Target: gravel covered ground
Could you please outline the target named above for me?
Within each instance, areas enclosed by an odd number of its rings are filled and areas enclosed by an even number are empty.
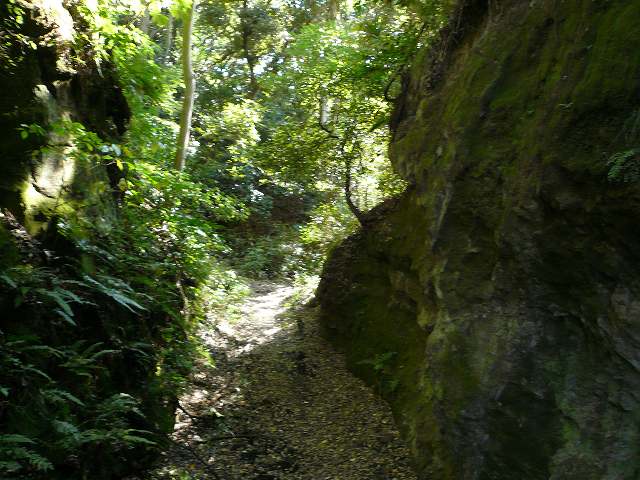
[[[244,306],[240,320],[233,322],[218,320],[202,336],[216,363],[215,368],[203,364],[194,376],[192,390],[181,399],[172,449],[164,454],[162,463],[149,478],[155,479],[302,480],[416,480],[409,463],[408,452],[400,440],[388,406],[346,370],[343,359],[319,335],[315,311],[309,308],[293,307],[286,312],[283,303],[292,293],[291,287],[258,282]]]

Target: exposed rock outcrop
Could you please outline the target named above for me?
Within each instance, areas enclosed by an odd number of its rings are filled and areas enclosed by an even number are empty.
[[[371,211],[365,229],[344,242],[327,262],[319,292],[327,334],[345,350],[353,369],[381,389],[391,403],[413,453],[421,478],[433,480],[517,479],[592,480],[640,478],[640,230],[635,219],[640,211],[640,191],[635,184],[609,181],[607,160],[615,153],[637,146],[640,99],[640,2],[618,1],[507,0],[498,2],[468,2],[452,22],[439,46],[424,54],[412,70],[396,109],[391,154],[395,167],[412,185],[404,195]]]
[[[50,133],[39,135],[33,132],[26,138],[22,138],[19,130],[25,126],[36,125],[46,130],[62,122],[80,122],[89,130],[100,135],[103,140],[115,139],[124,133],[130,114],[128,106],[108,64],[97,67],[99,61],[90,50],[79,52],[75,37],[78,21],[72,17],[75,12],[62,1],[25,0],[17,3],[9,3],[0,9],[0,29],[3,39],[0,49],[0,127],[3,148],[2,169],[3,174],[0,180],[0,205],[10,210],[34,234],[46,228],[47,218],[56,213],[74,198],[85,197],[84,193],[96,182],[106,181],[106,170],[88,169],[68,153],[73,147],[65,135]],[[19,12],[20,23],[16,22],[12,8]],[[53,147],[41,152],[36,149],[45,145]],[[100,207],[108,211],[106,203]]]

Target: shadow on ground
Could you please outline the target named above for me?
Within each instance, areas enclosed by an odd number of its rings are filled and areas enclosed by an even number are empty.
[[[202,336],[216,364],[215,368],[202,364],[192,379],[192,388],[181,400],[172,447],[163,454],[161,465],[149,475],[149,479],[301,480],[416,480],[411,469],[407,450],[400,440],[387,405],[345,369],[343,357],[334,351],[319,334],[316,311],[309,307],[295,306],[285,309],[285,301],[294,292],[290,286],[256,282],[238,320],[212,319],[211,325],[202,331]]]

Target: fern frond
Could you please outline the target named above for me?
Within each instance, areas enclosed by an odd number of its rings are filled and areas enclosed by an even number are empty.
[[[30,438],[24,435],[18,434],[2,434],[0,437],[0,444],[35,444],[36,442]]]
[[[42,392],[44,399],[56,403],[66,403],[66,401],[69,401],[76,404],[76,405],[84,407],[86,405],[81,400],[72,394],[64,390],[58,389],[51,389],[47,390],[43,390]]]
[[[125,283],[112,277],[101,276],[101,278],[109,278],[115,286],[106,285],[89,276],[85,275],[85,280],[101,293],[109,297],[119,304],[133,313],[138,313],[146,309],[135,300],[123,292],[134,293],[133,289]]]

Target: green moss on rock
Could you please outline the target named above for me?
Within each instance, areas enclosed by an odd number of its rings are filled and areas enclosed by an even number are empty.
[[[396,391],[387,394],[413,453],[420,478],[444,480],[477,479],[631,480],[640,477],[640,399],[637,394],[640,384],[640,229],[634,220],[640,211],[639,187],[607,182],[607,158],[620,149],[625,123],[640,105],[640,31],[635,24],[640,15],[640,3],[615,0],[605,2],[548,0],[531,2],[509,0],[481,14],[484,2],[475,2],[460,24],[464,29],[449,52],[442,76],[432,79],[430,55],[423,52],[398,103],[391,153],[396,169],[414,184],[404,195],[373,210],[363,231],[344,242],[327,263],[319,291],[327,334],[346,352],[352,368],[375,386],[377,377],[364,360],[393,350],[399,354],[387,374],[397,380]]]

